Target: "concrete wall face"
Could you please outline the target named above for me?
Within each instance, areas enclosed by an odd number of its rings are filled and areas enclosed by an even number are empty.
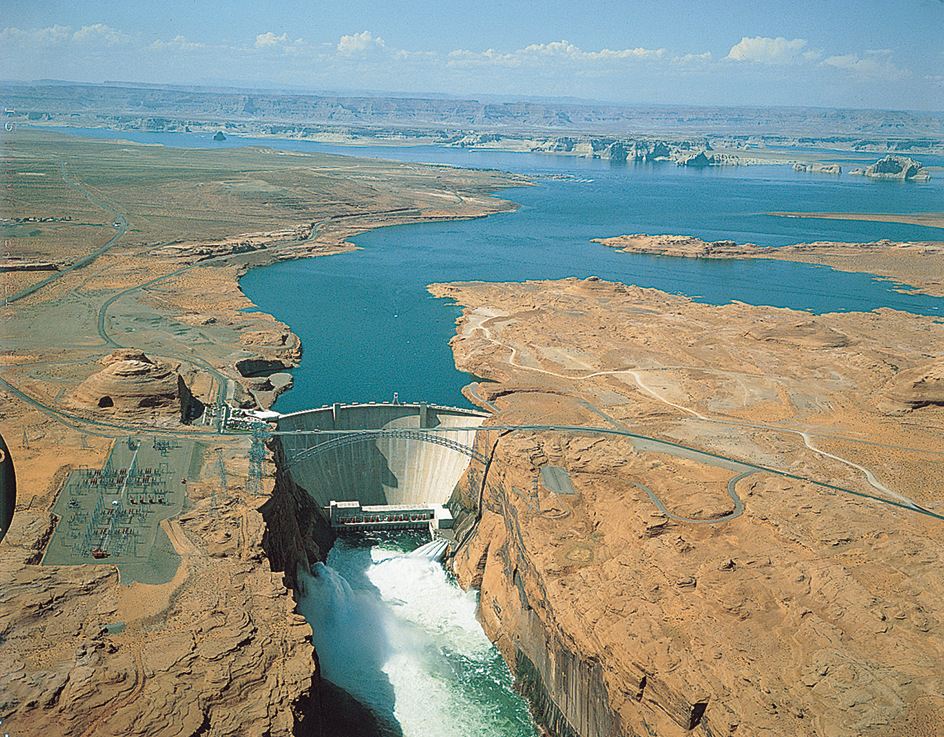
[[[338,406],[283,416],[279,421],[279,432],[322,430],[327,432],[316,434],[281,435],[293,481],[307,491],[318,505],[325,507],[332,501],[358,501],[363,505],[445,503],[471,461],[470,457],[459,450],[436,443],[408,437],[370,437],[366,439],[341,433],[335,434],[331,430],[419,430],[424,427],[441,429],[434,438],[448,440],[470,448],[474,445],[475,429],[459,429],[443,432],[443,428],[475,428],[485,419],[483,414],[447,408],[415,405],[356,405]],[[322,448],[305,460],[293,464],[292,460],[316,444]]]

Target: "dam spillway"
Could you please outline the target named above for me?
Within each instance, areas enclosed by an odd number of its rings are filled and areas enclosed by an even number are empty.
[[[477,429],[488,415],[475,410],[419,403],[339,404],[279,416],[277,429],[284,455],[286,473],[324,510],[334,502],[357,502],[363,505],[445,505],[463,474],[473,461],[484,462],[484,456],[476,447]]]
[[[363,518],[415,516],[424,507],[434,515],[423,523],[441,529],[437,513],[453,521],[447,505],[459,485],[476,491],[485,478],[489,443],[483,423],[488,413],[429,404],[336,404],[279,416],[272,440],[277,459],[276,494],[262,507],[267,527],[267,553],[275,569],[286,571],[301,613],[308,619],[324,682],[349,694],[346,701],[333,703],[324,725],[358,720],[358,734],[409,737],[482,735],[486,737],[532,737],[537,734],[525,699],[515,692],[511,672],[476,620],[477,591],[462,591],[439,561],[453,536],[440,534],[434,543],[412,550],[426,536],[398,519],[380,529]],[[395,534],[326,536],[345,521],[349,530],[387,530]],[[373,715],[365,727],[363,708]]]

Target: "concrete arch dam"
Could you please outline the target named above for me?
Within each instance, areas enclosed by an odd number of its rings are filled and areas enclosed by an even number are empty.
[[[413,404],[382,404],[335,405],[283,415],[279,418],[277,431],[285,459],[283,469],[297,486],[305,490],[319,507],[326,510],[332,502],[357,502],[361,505],[392,505],[408,507],[443,505],[448,501],[461,477],[472,462],[484,464],[487,460],[476,444],[477,429],[488,415],[478,411],[419,403]]]

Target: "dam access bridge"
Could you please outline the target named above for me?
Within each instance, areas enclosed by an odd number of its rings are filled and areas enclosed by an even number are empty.
[[[487,446],[478,436],[488,431],[479,428],[489,414],[475,410],[420,403],[337,404],[279,416],[277,429],[270,434],[278,437],[282,470],[319,505],[334,529],[362,530],[428,528],[435,534],[448,536],[454,519],[446,506],[462,476],[472,464],[484,476],[489,457],[480,449]]]
[[[658,512],[678,522],[697,525],[726,522],[742,515],[745,506],[736,489],[741,480],[755,473],[767,473],[803,481],[825,489],[939,517],[916,505],[830,484],[790,472],[716,454],[702,449],[636,433],[611,421],[611,426],[531,425],[482,425],[489,414],[476,410],[417,403],[409,404],[390,403],[340,404],[279,416],[277,429],[265,434],[277,436],[280,469],[322,509],[325,518],[337,529],[386,529],[430,527],[432,534],[447,538],[453,519],[447,506],[465,473],[464,492],[480,495],[488,482],[492,451],[501,436],[514,432],[556,433],[628,440],[636,453],[665,455],[703,466],[723,469],[731,475],[717,491],[731,498],[730,512],[714,517],[684,517],[672,511],[661,498],[662,490],[628,478],[629,483],[647,496]],[[533,482],[561,499],[578,493],[565,468],[544,464]],[[258,442],[255,454],[257,465],[265,454]]]

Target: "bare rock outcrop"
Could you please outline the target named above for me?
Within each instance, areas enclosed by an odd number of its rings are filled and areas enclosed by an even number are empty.
[[[864,176],[872,178],[898,180],[928,180],[930,175],[919,162],[908,157],[892,154],[869,166],[864,171]]]
[[[891,310],[817,315],[740,303],[712,306],[652,290],[573,278],[555,282],[435,284],[429,290],[466,306],[453,346],[458,366],[487,380],[470,395],[497,413],[487,424],[542,427],[503,434],[493,448],[487,483],[461,499],[467,515],[457,514],[459,547],[452,562],[461,584],[480,588],[480,619],[531,698],[536,718],[553,733],[575,735],[791,734],[807,737],[929,737],[941,732],[944,640],[940,579],[943,463],[938,452],[944,391],[944,325],[931,318]],[[922,408],[904,421],[875,407],[882,393]],[[573,491],[545,484],[543,469],[549,465],[567,472]]]
[[[840,348],[849,344],[849,339],[845,334],[816,320],[806,320],[784,325],[775,325],[757,330],[748,331],[745,335],[766,341],[771,341],[787,345],[793,345],[804,348],[811,349]]]
[[[897,373],[885,386],[879,405],[883,410],[892,413],[899,413],[918,408],[933,405],[944,406],[944,358]]]
[[[199,576],[180,589],[164,616],[119,622],[115,604],[126,597],[114,566],[25,566],[1,553],[0,567],[5,583],[0,600],[0,655],[5,665],[0,677],[0,707],[9,733],[63,735],[234,735],[267,734],[291,737],[302,717],[303,707],[295,702],[299,694],[310,694],[315,667],[309,641],[310,630],[281,585],[280,576],[273,575],[264,563],[240,561],[226,567],[227,591],[220,595],[214,575]]]
[[[684,166],[696,168],[702,168],[712,166],[717,163],[713,155],[707,153],[707,151],[701,151],[696,153],[681,155],[676,160],[676,164],[680,166]]]
[[[215,508],[193,496],[194,507],[165,528],[182,561],[172,581],[152,585],[126,579],[124,570],[114,565],[37,565],[55,524],[53,514],[27,509],[18,511],[10,532],[0,545],[0,663],[0,712],[5,732],[20,735],[69,735],[143,737],[250,736],[290,737],[326,734],[377,734],[367,715],[337,706],[343,697],[321,683],[310,630],[285,587],[286,576],[269,563],[274,556],[291,565],[323,558],[327,547],[299,537],[282,539],[270,555],[263,548],[263,536],[272,534],[255,508],[260,499],[231,498]],[[266,514],[290,521],[296,531],[302,520],[293,497],[277,487],[267,497]],[[359,720],[362,729],[328,730],[344,716]],[[332,709],[321,708],[330,699]]]
[[[132,349],[118,349],[102,359],[105,368],[82,382],[69,399],[73,406],[88,409],[103,410],[113,413],[147,412],[184,416],[190,401],[190,393],[176,366],[166,362],[153,360],[140,351]]]
[[[793,165],[793,170],[800,172],[807,172],[833,174],[841,174],[841,165],[835,164],[807,163],[799,162]]]
[[[706,242],[697,237],[678,235],[661,235],[633,234],[609,238],[593,239],[593,241],[629,253],[643,253],[679,257],[702,258],[736,258],[756,255],[766,250],[753,244],[741,244],[728,240],[712,242]]]

